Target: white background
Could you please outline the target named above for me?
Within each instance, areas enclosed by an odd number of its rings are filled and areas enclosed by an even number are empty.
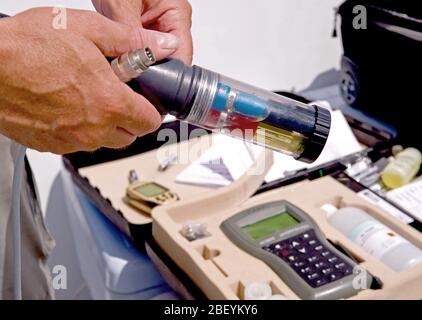
[[[193,7],[193,33],[195,48],[195,63],[268,89],[300,89],[308,85],[315,75],[321,71],[338,65],[341,47],[339,39],[331,39],[333,21],[333,8],[343,1],[337,0],[209,0],[190,0]],[[68,7],[92,9],[91,1],[87,0],[27,0],[23,1],[9,0],[1,0],[0,11],[11,14],[36,6],[62,5]]]

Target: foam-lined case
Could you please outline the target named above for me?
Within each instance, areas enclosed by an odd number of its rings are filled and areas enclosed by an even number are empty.
[[[153,212],[153,236],[158,244],[195,283],[208,299],[225,299],[242,300],[245,286],[254,282],[267,282],[271,287],[274,294],[281,294],[290,299],[299,299],[298,295],[265,263],[242,250],[229,240],[220,227],[225,220],[237,213],[260,204],[282,200],[286,200],[308,213],[315,220],[325,236],[333,243],[342,247],[366,270],[377,279],[380,287],[361,291],[349,299],[422,299],[422,264],[400,272],[396,272],[376,258],[369,254],[333,227],[327,220],[325,212],[320,209],[321,205],[328,203],[341,207],[359,207],[418,247],[422,249],[422,234],[413,228],[367,202],[331,177],[326,177],[312,181],[307,180],[260,194],[248,199],[248,195],[253,195],[253,188],[259,186],[259,176],[253,175],[244,177],[231,185],[203,198],[179,202],[175,205],[158,208]],[[194,241],[188,241],[180,232],[184,223],[189,221],[198,221],[207,225],[210,236]]]
[[[73,181],[97,208],[115,225],[141,249],[143,249],[145,239],[151,235],[151,224],[152,220],[149,215],[143,215],[128,205],[123,201],[128,183],[128,172],[134,168],[142,181],[155,181],[171,189],[176,190],[181,199],[206,192],[210,189],[178,184],[176,188],[174,180],[178,173],[182,171],[188,164],[176,164],[171,166],[164,172],[158,172],[159,161],[158,153],[165,154],[176,149],[177,155],[189,146],[198,151],[190,154],[190,161],[199,157],[200,151],[209,148],[212,142],[211,137],[208,132],[202,129],[198,131],[197,127],[176,121],[162,124],[160,132],[168,132],[169,135],[161,137],[157,133],[153,133],[139,139],[131,146],[122,150],[101,149],[93,153],[81,152],[66,155],[63,159],[65,167],[71,174]],[[171,132],[173,141],[169,138]]]
[[[211,145],[210,133],[203,131],[193,133],[197,127],[176,121],[162,125],[161,129],[168,129],[176,133],[177,138],[170,142],[154,133],[140,139],[127,149],[119,150],[102,149],[93,153],[81,152],[64,156],[65,167],[70,172],[75,183],[92,202],[106,216],[142,250],[146,240],[148,253],[159,266],[161,272],[168,273],[165,278],[171,281],[175,279],[185,298],[218,298],[241,299],[244,286],[256,275],[256,280],[262,280],[259,276],[263,272],[271,277],[267,279],[275,294],[279,293],[291,298],[297,298],[293,291],[285,284],[267,267],[257,273],[259,263],[250,256],[238,250],[230,252],[244,258],[257,268],[245,268],[252,277],[238,278],[231,276],[236,258],[232,263],[226,262],[220,267],[217,261],[224,260],[226,255],[218,248],[223,242],[210,243],[201,245],[199,241],[191,248],[192,243],[182,250],[185,239],[178,233],[184,217],[189,218],[201,217],[206,211],[210,213],[210,228],[214,228],[217,235],[222,233],[217,227],[223,218],[227,216],[229,208],[232,214],[257,202],[277,198],[279,194],[312,194],[324,188],[342,190],[342,194],[324,193],[327,197],[318,199],[322,201],[333,201],[342,204],[369,205],[352,191],[331,178],[319,178],[330,174],[337,179],[345,168],[340,159],[277,181],[262,184],[263,176],[256,175],[243,177],[230,186],[219,190],[203,187],[175,184],[174,178],[187,166],[178,164],[170,167],[165,173],[158,173],[157,153],[161,152],[167,148],[182,148],[188,145],[202,146],[203,151]],[[381,274],[387,278],[381,290],[364,291],[354,298],[394,298],[415,297],[414,291],[418,289],[415,285],[419,278],[412,272],[396,273],[367,255],[322,220],[320,227],[331,241],[345,243],[365,266],[369,263],[371,270],[376,277]],[[150,216],[144,216],[130,207],[122,201],[127,184],[127,175],[130,169],[136,169],[143,180],[152,180],[176,190],[181,199],[177,204],[157,208],[154,212],[154,236],[151,237],[152,220]],[[364,151],[374,162],[385,155],[389,157],[394,134],[350,116],[345,115],[359,141],[369,147]],[[303,202],[298,195],[289,200],[306,211],[311,207],[315,219],[320,220],[321,211],[311,202]],[[420,246],[420,239],[418,231],[407,225],[399,226],[399,232]],[[401,291],[393,295],[394,288],[404,286],[409,282],[410,296]],[[207,266],[207,276],[204,287],[203,270],[196,268],[202,263]],[[380,210],[370,207],[369,212],[385,216]],[[400,285],[393,280],[397,275],[400,279]],[[214,280],[222,278],[222,282],[218,286]],[[234,250],[235,245],[227,245],[227,249]],[[214,197],[209,206],[203,204]],[[173,255],[181,249],[179,258]],[[268,161],[268,151],[264,157],[264,161]],[[390,218],[386,217],[387,223],[393,223]],[[301,191],[293,191],[299,188],[305,188]],[[178,249],[170,248],[170,243]],[[202,205],[194,205],[203,201]],[[188,260],[195,263],[187,264]],[[180,256],[186,257],[181,261]],[[354,201],[348,202],[350,197]]]

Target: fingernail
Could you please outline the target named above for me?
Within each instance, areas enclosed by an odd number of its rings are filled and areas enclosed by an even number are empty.
[[[157,45],[162,49],[171,49],[173,50],[178,48],[179,46],[179,40],[177,36],[167,33],[159,33],[161,34],[157,34],[156,37]]]

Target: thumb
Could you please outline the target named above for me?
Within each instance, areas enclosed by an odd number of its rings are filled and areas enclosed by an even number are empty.
[[[168,33],[158,32],[159,31],[145,29],[141,27],[134,28],[131,44],[132,48],[139,48],[148,47],[153,51],[154,55],[157,60],[161,60],[168,57],[177,51],[180,45],[180,41],[178,37],[172,34]]]

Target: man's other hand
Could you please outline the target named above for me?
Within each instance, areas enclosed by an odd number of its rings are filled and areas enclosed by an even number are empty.
[[[101,13],[115,21],[126,24],[133,27],[141,27],[149,31],[155,31],[176,36],[179,42],[177,49],[172,56],[180,59],[188,64],[192,63],[193,48],[192,44],[191,27],[192,22],[191,18],[192,12],[191,6],[187,0],[92,0],[97,10]],[[143,42],[150,46],[159,61],[163,58],[160,54],[154,51],[154,47],[156,38],[150,39],[148,37],[149,32],[145,32]]]

